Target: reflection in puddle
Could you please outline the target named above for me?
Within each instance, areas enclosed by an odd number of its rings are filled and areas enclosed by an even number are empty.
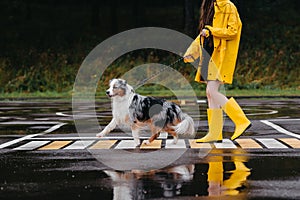
[[[168,167],[157,170],[141,170],[137,167],[132,170],[113,171],[94,158],[89,152],[68,150],[54,152],[50,151],[12,151],[4,153],[0,156],[0,176],[2,180],[0,184],[0,199],[89,199],[102,200],[119,199],[125,200],[136,199],[182,199],[186,200],[197,199],[233,199],[237,200],[252,199],[300,199],[300,177],[299,164],[300,160],[299,151],[285,152],[257,152],[251,151],[247,153],[239,149],[222,150],[214,149],[201,158],[198,151],[190,149],[178,160]]]
[[[147,172],[136,170],[129,172],[105,171],[106,174],[110,176],[113,181],[113,192],[114,200],[129,199],[141,199],[157,197],[172,197],[176,196],[181,195],[181,189],[184,183],[190,182],[193,178],[194,170],[194,165],[183,165],[185,166],[180,166],[168,168],[169,169],[151,171]]]
[[[105,170],[104,172],[109,176],[112,181],[113,195],[113,200],[122,200],[158,198],[184,197],[210,196],[212,197],[229,196],[239,195],[247,190],[247,178],[250,174],[250,170],[246,165],[248,158],[242,155],[240,151],[236,150],[232,151],[230,158],[222,156],[222,152],[218,150],[212,154],[203,159],[202,163],[176,166],[165,168],[160,170],[146,171],[139,170],[123,171],[119,171]]]
[[[209,168],[207,173],[208,175],[208,196],[212,196],[233,195],[237,195],[240,193],[239,188],[240,190],[250,174],[250,169],[249,169],[241,162],[234,162],[235,168],[234,170],[224,173],[230,175],[228,179],[224,179],[224,175],[223,164],[222,162],[210,162],[209,164]]]

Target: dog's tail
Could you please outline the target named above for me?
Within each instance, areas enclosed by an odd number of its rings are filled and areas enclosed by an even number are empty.
[[[194,136],[195,132],[194,123],[193,119],[188,114],[184,113],[180,113],[180,118],[182,121],[175,126],[173,126],[174,129],[177,134],[181,135]]]

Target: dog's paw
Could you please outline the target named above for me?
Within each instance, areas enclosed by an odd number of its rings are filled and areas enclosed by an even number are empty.
[[[140,146],[140,143],[141,145],[140,139],[134,139],[134,140],[136,147]]]
[[[95,136],[100,138],[105,136],[105,133],[101,132],[97,134],[97,135]]]
[[[143,143],[145,145],[149,145],[150,143],[150,141],[148,140],[144,140]]]
[[[174,137],[173,140],[173,142],[172,142],[174,145],[177,144],[178,140],[179,139]]]

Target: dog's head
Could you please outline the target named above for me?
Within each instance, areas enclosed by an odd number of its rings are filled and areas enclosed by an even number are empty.
[[[110,82],[109,86],[110,86],[108,90],[106,90],[106,95],[111,98],[114,97],[118,96],[121,97],[125,96],[128,90],[130,89],[126,81],[127,80],[119,79],[112,79]]]

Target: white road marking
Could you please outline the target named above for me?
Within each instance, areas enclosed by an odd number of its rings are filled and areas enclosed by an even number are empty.
[[[27,135],[23,137],[7,142],[0,145],[0,149],[3,149],[4,148],[20,142],[25,140],[32,139],[34,137],[43,135],[54,131],[66,124],[67,123],[63,123],[57,122],[55,123],[57,124],[44,131],[40,133]],[[53,122],[49,122],[48,124],[53,124]],[[23,123],[27,124],[26,122]],[[18,123],[21,124],[21,122]],[[37,124],[39,124],[38,122]]]
[[[56,115],[60,116],[69,117],[73,117],[73,115],[63,114],[65,113],[60,112],[56,112]]]
[[[290,136],[295,137],[299,139],[300,139],[300,135],[296,134],[285,129],[281,127],[280,126],[273,123],[268,120],[259,120],[263,123],[273,128],[279,132]],[[298,119],[289,119],[290,121],[293,120],[300,120]],[[284,121],[282,120],[284,119],[279,120],[282,121]],[[287,120],[283,120],[286,121],[289,121]],[[275,121],[274,119],[273,121]]]
[[[11,121],[9,122],[0,122],[0,125],[43,125],[48,124],[46,125],[51,124],[60,124],[59,122],[55,122],[43,121]]]
[[[223,139],[222,143],[214,143],[215,147],[218,149],[236,149],[237,147],[231,140],[227,139]]]
[[[249,113],[245,115],[250,116],[265,115],[270,115],[277,114],[278,112],[277,110],[273,110],[259,109],[246,109],[248,108],[242,110],[256,110],[260,112],[254,113]]]
[[[90,140],[90,137],[68,137],[50,138],[52,137],[44,138],[31,138],[27,137],[29,141],[25,144],[18,147],[14,148],[14,150],[33,150],[42,146],[52,141],[64,141],[68,140],[70,142],[75,142],[63,149],[72,149],[70,150],[79,149],[86,149],[96,141],[106,143],[106,141],[109,143],[113,141],[113,143],[119,141],[118,145],[113,149],[135,149],[136,145],[133,139],[127,140],[120,140],[120,138],[114,138],[117,140],[94,140]],[[275,138],[254,138],[253,141],[259,142],[262,149],[289,149],[288,143],[281,139],[284,143],[279,141]],[[179,139],[177,144],[173,144],[173,139],[167,139],[165,147],[167,149],[187,149],[188,147],[186,146],[185,139]],[[223,143],[214,143],[215,149],[236,149],[238,148],[231,140],[227,139],[223,139]],[[211,149],[211,145],[208,143],[190,143],[192,149],[194,148],[203,149],[207,148]],[[293,139],[298,141],[298,139],[292,138],[283,138],[286,139]],[[162,147],[160,146],[155,148],[158,149]],[[238,139],[241,140],[247,140],[245,139]],[[155,140],[158,141],[163,141],[161,140]],[[30,135],[31,137],[35,135]],[[243,147],[242,147],[244,149],[248,149]]]
[[[196,103],[201,104],[199,103],[203,103],[203,104],[207,102],[206,100],[197,100]]]
[[[272,138],[257,138],[256,140],[260,141],[261,143],[269,149],[286,149],[289,148],[280,142]]]
[[[64,139],[73,140],[132,140],[133,138],[134,137],[126,136],[106,136],[104,137],[100,137],[102,138],[96,137],[49,137],[31,138],[28,139],[32,140],[66,140]],[[161,136],[163,137],[159,137],[156,139],[167,139],[167,136]],[[140,137],[140,139],[144,140],[149,139],[149,137]]]
[[[91,114],[76,114],[76,117],[79,118],[79,117],[82,118],[92,118],[95,116]],[[74,115],[72,114],[66,114],[62,112],[56,112],[57,117],[58,116],[67,117],[72,117],[73,119]]]
[[[170,140],[166,140],[166,144],[165,148],[168,149],[185,149],[186,147],[185,141],[183,139],[179,139],[177,143],[178,144],[173,144],[173,139],[168,139]]]
[[[270,119],[267,121],[300,121],[300,119],[297,119],[290,118],[286,119]]]
[[[136,144],[135,144],[134,140],[123,140],[114,148],[117,149],[134,149],[136,148]]]
[[[168,133],[166,132],[161,132],[159,137],[156,139],[167,139],[168,135]]]
[[[30,139],[37,136],[41,135],[43,134],[32,134],[30,135],[25,136],[21,138],[20,138],[4,143],[0,145],[0,149],[3,149],[4,148],[20,142],[25,140]]]
[[[15,148],[12,150],[32,150],[40,147],[48,143],[49,142],[51,141],[32,141],[30,142],[29,142],[25,144]]]
[[[51,133],[52,132],[67,124],[68,123],[60,123],[56,125],[52,127],[51,127],[43,132],[43,134]]]
[[[106,140],[118,138],[116,137],[106,138],[90,137],[39,137],[37,138],[32,138],[29,140]],[[127,139],[133,139],[128,137],[129,138],[124,138]],[[122,139],[122,137],[118,137],[120,139]]]
[[[89,140],[81,141],[83,140],[80,140],[76,141],[72,144],[63,149],[73,149],[71,150],[78,149],[84,149],[86,148],[94,142],[96,140]]]

